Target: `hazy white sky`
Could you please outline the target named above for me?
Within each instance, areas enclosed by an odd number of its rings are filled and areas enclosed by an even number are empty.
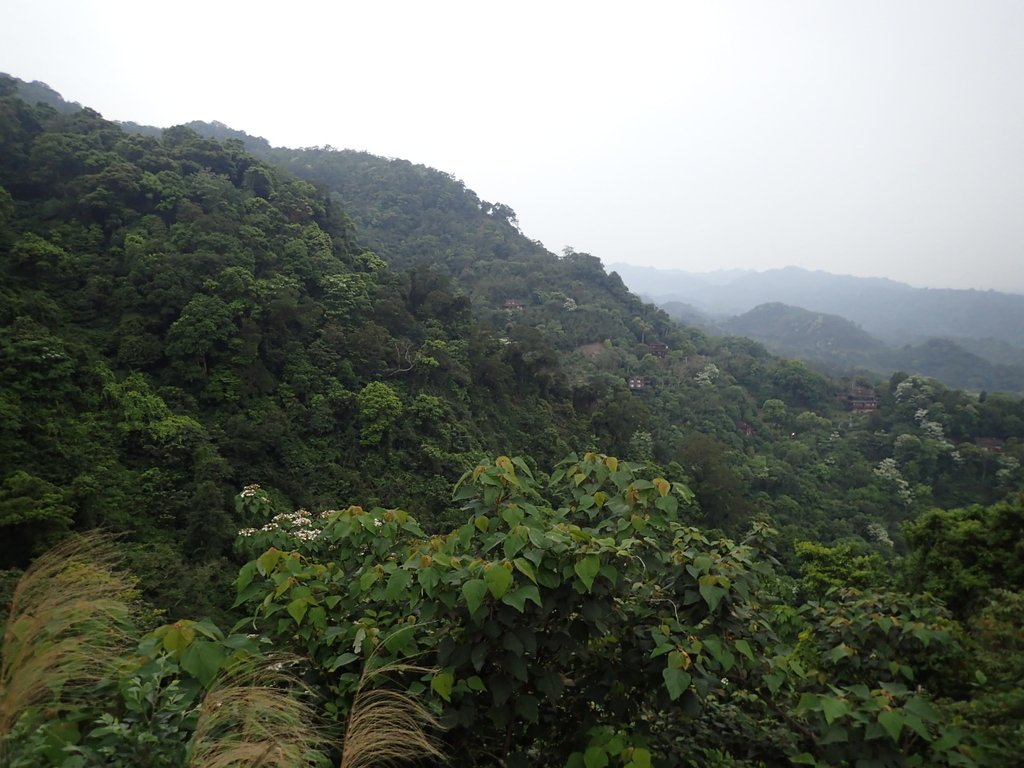
[[[485,199],[514,207],[525,233],[557,251],[567,244],[612,261],[701,271],[793,265],[850,274],[884,276],[923,286],[1024,290],[1024,5],[1020,0],[719,0],[660,2],[399,2],[391,0],[309,2],[6,0],[0,30],[0,71],[44,83],[111,118],[165,126],[196,119],[218,120],[285,146],[333,145],[413,160],[453,173]]]

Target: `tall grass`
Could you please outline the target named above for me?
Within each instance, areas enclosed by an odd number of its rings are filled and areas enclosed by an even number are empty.
[[[334,741],[326,724],[306,698],[300,682],[285,670],[296,660],[285,657],[274,657],[239,667],[224,676],[205,697],[190,750],[189,768],[303,768],[321,765],[325,751]],[[364,672],[346,724],[340,768],[383,768],[431,760],[444,761],[445,756],[433,734],[441,726],[432,713],[408,693],[386,688],[373,688],[392,675],[429,671],[412,665],[392,664]]]
[[[95,697],[105,683],[115,680],[134,641],[126,630],[134,581],[119,569],[117,552],[109,539],[94,533],[71,539],[38,558],[20,579],[15,589],[0,648],[0,764],[4,764],[5,748],[13,731],[99,704]],[[188,750],[188,768],[304,768],[322,765],[334,740],[297,678],[287,671],[297,660],[280,656],[239,663],[223,674],[204,697]],[[381,768],[431,760],[442,762],[446,758],[433,734],[441,727],[434,715],[411,694],[382,686],[390,676],[430,671],[413,665],[390,664],[364,671],[346,723],[340,768]]]
[[[306,699],[300,682],[286,671],[293,660],[284,657],[273,657],[237,665],[222,676],[204,698],[190,749],[189,768],[229,768],[245,766],[264,768],[299,768],[322,765],[324,749],[329,742],[321,717]]]
[[[14,592],[0,650],[0,758],[10,733],[22,718],[55,718],[89,703],[100,683],[113,678],[130,640],[123,627],[129,613],[129,598],[133,585],[131,578],[119,570],[117,553],[109,539],[95,533],[72,538],[38,558],[19,580]]]
[[[386,767],[429,760],[444,761],[445,755],[433,734],[440,729],[440,723],[428,709],[409,693],[392,689],[371,687],[394,674],[430,672],[422,667],[394,663],[372,670],[365,668],[347,722],[340,768],[361,768]]]

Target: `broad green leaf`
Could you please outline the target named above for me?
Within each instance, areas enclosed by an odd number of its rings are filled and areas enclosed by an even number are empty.
[[[256,562],[258,571],[262,575],[266,575],[272,571],[284,553],[275,548],[271,548],[257,558]]]
[[[256,572],[257,565],[256,561],[250,561],[241,568],[236,583],[236,589],[239,593],[244,591],[251,583]]]
[[[670,696],[673,701],[677,699],[686,691],[690,684],[691,680],[691,676],[687,673],[677,668],[666,667],[662,672],[663,679]]]
[[[435,675],[431,681],[431,689],[447,702],[451,702],[451,694],[454,682],[454,674],[448,671],[444,671]]]
[[[361,658],[357,654],[350,652],[346,652],[334,658],[328,665],[328,671],[334,671],[340,667],[347,665]]]
[[[522,549],[525,545],[528,537],[522,533],[523,527],[518,528],[520,529],[511,532],[506,535],[503,542],[503,552],[506,558],[513,559]]]
[[[483,515],[478,515],[474,520],[474,524],[476,528],[482,532],[487,532],[489,528],[490,524],[490,519]]]
[[[526,600],[530,600],[535,603],[538,607],[541,607],[541,600],[538,589],[534,584],[527,584],[507,593],[501,598],[502,602],[511,606],[521,613],[525,611],[525,604]]]
[[[843,700],[838,698],[823,696],[820,701],[822,711],[824,715],[826,722],[830,725],[837,719],[848,713],[848,704]]]
[[[533,675],[533,681],[535,686],[538,691],[546,696],[552,702],[557,701],[564,691],[565,685],[560,677],[557,673],[550,671],[545,671],[541,673]]]
[[[878,722],[890,736],[894,742],[898,742],[900,733],[904,724],[904,719],[901,712],[894,710],[890,710],[881,712],[878,717]]]
[[[398,569],[390,576],[385,592],[385,599],[393,602],[403,598],[412,578],[412,574],[408,571],[403,569]]]
[[[737,651],[738,651],[750,660],[754,662],[754,654],[747,640],[743,639],[737,639],[734,645]]]
[[[936,752],[942,752],[953,748],[959,745],[963,739],[965,733],[961,728],[951,727],[946,729],[942,736],[932,744],[932,749]]]
[[[932,739],[924,722],[919,717],[913,714],[904,714],[904,725],[909,728],[926,740]]]
[[[388,651],[399,656],[407,656],[411,655],[411,651],[408,647],[415,631],[418,628],[414,625],[407,624],[393,632],[385,639],[383,644]]]
[[[532,480],[534,479],[532,472],[529,467],[522,458],[517,457],[513,457],[511,460],[513,464],[523,472],[526,476]]]
[[[501,510],[501,516],[511,529],[516,526],[524,519],[524,511],[516,505],[510,505]]]
[[[688,654],[678,650],[674,650],[669,653],[667,661],[668,668],[681,669],[685,669],[689,667],[690,661]]]
[[[652,768],[652,756],[649,750],[640,747],[633,748],[631,759],[623,768]]]
[[[475,614],[480,607],[487,592],[487,586],[484,580],[479,578],[473,578],[464,583],[461,590],[471,614]]]
[[[370,568],[361,575],[359,580],[360,590],[364,592],[377,581],[380,575],[379,571],[375,568]]]
[[[204,640],[197,640],[188,647],[181,658],[181,667],[205,686],[211,685],[219,670],[220,665],[226,655],[226,651],[220,644]]]
[[[930,701],[920,696],[913,696],[904,703],[903,708],[907,711],[917,716],[927,722],[939,722],[939,715]]]
[[[536,584],[537,580],[533,566],[529,561],[524,558],[516,558],[514,561],[514,567],[525,575]]]
[[[836,662],[843,658],[853,655],[854,653],[853,649],[844,643],[840,643],[839,645],[831,649],[829,653],[829,657],[832,662]]]
[[[601,746],[591,746],[586,749],[583,760],[585,768],[606,768],[609,763],[609,759],[605,749]]]
[[[309,605],[307,598],[303,597],[293,599],[288,605],[286,609],[290,616],[293,618],[297,625],[300,625],[308,609]]]
[[[705,582],[709,577],[705,576],[700,579],[699,591],[708,606],[709,610],[714,611],[718,606],[722,599],[727,594],[727,590],[710,582]]]
[[[500,562],[489,567],[484,574],[484,580],[489,591],[495,599],[499,599],[507,592],[513,581],[513,577],[511,571],[505,567]]]
[[[600,558],[596,555],[591,554],[577,561],[574,565],[574,569],[577,575],[583,583],[589,593],[592,588],[594,581],[600,570]]]
[[[655,507],[660,510],[671,516],[675,515],[678,510],[678,501],[676,497],[672,496],[664,496],[658,498],[655,503]]]
[[[778,672],[767,675],[764,679],[769,690],[772,694],[777,693],[785,679],[785,674],[782,672]]]
[[[180,658],[182,654],[192,642],[194,639],[194,631],[185,623],[180,623],[170,626],[163,638],[163,647],[176,658]]]
[[[817,711],[821,709],[820,700],[819,696],[817,694],[809,693],[803,693],[801,696],[797,705],[796,712],[799,714],[809,711]]]
[[[419,569],[417,576],[418,581],[428,595],[433,595],[434,588],[440,583],[441,577],[437,569],[433,567]]]
[[[705,555],[700,555],[694,558],[693,563],[694,567],[703,573],[707,573],[711,568],[713,564],[711,558]]]
[[[676,646],[672,643],[663,643],[655,647],[656,648],[650,653],[650,658],[654,658],[674,650]]]

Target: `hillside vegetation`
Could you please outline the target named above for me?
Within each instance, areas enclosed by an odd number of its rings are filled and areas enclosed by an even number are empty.
[[[4,602],[11,605],[0,652],[0,760],[12,766],[226,765],[218,755],[248,755],[240,764],[354,765],[407,743],[423,765],[443,751],[458,766],[1014,766],[1022,733],[1021,646],[1024,401],[1008,395],[964,393],[918,375],[834,380],[747,339],[706,335],[643,303],[589,253],[552,254],[522,234],[509,205],[485,202],[450,175],[404,161],[327,148],[284,151],[218,125],[128,131],[93,112],[24,101],[24,84],[0,77],[0,570]],[[99,527],[114,543],[67,544],[71,535]],[[101,600],[108,622],[89,621],[91,599]],[[80,666],[100,639],[103,664]]]

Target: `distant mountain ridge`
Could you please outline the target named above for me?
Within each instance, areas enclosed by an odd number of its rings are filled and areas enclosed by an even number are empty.
[[[1018,392],[1024,391],[1024,365],[989,360],[967,348],[971,341],[934,338],[918,344],[892,348],[852,322],[836,315],[815,312],[779,303],[759,305],[746,313],[726,320],[718,326],[723,332],[747,337],[763,343],[772,353],[807,360],[830,374],[839,375],[859,371],[886,374],[899,370],[922,374],[942,381],[948,385],[964,389]]]
[[[608,269],[614,269],[632,290],[650,297],[660,304],[670,301],[686,302],[716,318],[742,314],[762,304],[777,302],[813,311],[838,315],[855,323],[872,335],[890,344],[916,343],[929,338],[996,339],[1024,349],[1024,295],[990,291],[917,288],[885,278],[862,278],[791,267],[743,274],[725,284],[708,281],[705,275],[612,263]]]

